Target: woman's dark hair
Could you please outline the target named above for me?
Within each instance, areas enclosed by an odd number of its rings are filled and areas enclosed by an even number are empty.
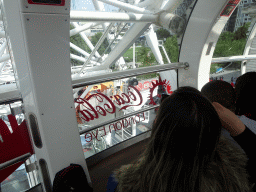
[[[166,97],[160,105],[157,116],[153,125],[149,142],[146,149],[139,159],[133,162],[131,165],[125,166],[115,172],[118,179],[117,191],[124,192],[196,192],[200,191],[215,192],[234,192],[249,191],[248,176],[245,169],[246,163],[246,156],[234,149],[221,137],[222,126],[218,115],[215,109],[209,100],[201,94],[198,90],[191,87],[180,87],[171,95]],[[238,154],[239,163],[240,168],[236,169],[237,163],[233,163],[238,159],[234,159],[235,155],[230,155],[230,153]],[[225,158],[225,152],[232,159]]]
[[[254,90],[252,89],[255,87],[256,79],[256,72],[248,72],[238,78],[236,82],[235,89],[237,95],[236,106],[236,114],[239,115],[244,115],[252,119],[256,120],[256,111],[255,113],[256,106],[256,102],[255,97],[256,99],[256,94]]]
[[[145,162],[139,188],[139,191],[156,192],[154,191],[183,192],[192,192],[197,191],[200,187],[200,179],[203,173],[207,168],[208,164],[216,157],[216,150],[221,134],[221,123],[217,113],[210,101],[201,94],[198,90],[191,87],[182,87],[177,90],[171,95],[165,98],[160,106],[156,120],[153,126],[150,140],[147,148],[144,153]]]

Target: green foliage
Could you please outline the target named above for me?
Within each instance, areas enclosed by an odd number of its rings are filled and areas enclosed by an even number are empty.
[[[246,34],[247,34],[249,26],[250,26],[250,22],[249,22],[244,25],[238,28],[236,32],[223,32],[220,36],[218,41],[214,52],[213,57],[225,57],[239,55],[243,55],[244,49],[246,44],[247,38]],[[210,72],[212,73],[215,72],[218,67],[222,67],[224,65],[222,64],[213,64],[212,63]],[[233,69],[239,69],[241,64],[241,62],[234,62],[232,65]]]
[[[126,62],[132,62],[133,60],[133,48],[129,48],[124,54],[123,56]],[[138,53],[141,48],[142,47],[136,47],[135,50],[136,62],[142,62],[139,60]]]
[[[129,48],[124,54],[123,56],[126,62],[130,62],[133,61],[133,48]],[[137,52],[137,47],[136,50]]]
[[[156,31],[157,37],[159,40],[164,40],[162,39],[166,38],[170,37],[170,32],[167,30],[163,28],[161,28]]]
[[[137,55],[138,62],[140,62],[143,64],[139,67],[143,67],[153,65],[154,62],[156,62],[155,58],[153,54],[150,50],[151,49],[144,46],[143,46],[139,49],[138,53],[138,57]]]
[[[164,46],[166,50],[167,54],[169,57],[172,63],[177,62],[178,62],[179,53],[179,49],[177,40],[177,36],[175,34],[174,36],[168,37],[165,43],[164,42]],[[164,58],[166,59],[165,62],[168,62],[164,55]],[[163,55],[165,54],[161,54]]]
[[[91,50],[87,45],[79,34],[75,35],[70,37],[70,42],[74,44],[85,51],[89,53],[91,52]],[[108,42],[106,38],[98,50],[98,52],[101,56],[103,54],[105,50],[108,46]],[[102,33],[100,32],[91,37],[91,41],[94,46],[95,46],[102,35]],[[71,53],[81,57],[85,57],[83,55],[72,48],[70,48],[70,51]],[[83,62],[78,61],[73,59],[71,59],[71,61],[75,66],[78,65],[83,65]],[[70,29],[73,29],[74,27],[70,25]],[[106,53],[106,54],[110,52],[110,48]]]
[[[232,41],[234,36],[234,33],[227,31],[226,32],[222,32],[220,36],[219,37],[218,41]]]
[[[245,47],[246,41],[247,39],[246,34],[250,25],[250,23],[247,23],[241,27],[237,29],[237,31],[233,33],[231,32],[223,32],[220,36],[218,41],[214,52],[213,57],[224,57],[238,55],[242,55]]]
[[[248,31],[248,29],[250,26],[251,22],[249,22],[243,25],[244,26],[239,27],[235,33],[233,39],[234,37],[234,40],[246,39],[247,36],[246,35]]]
[[[246,42],[246,39],[233,40],[227,39],[229,40],[219,40],[217,43],[214,53],[213,57],[224,57],[238,55],[242,55],[243,53]]]
[[[105,50],[108,46],[109,44],[107,40],[107,38],[105,38],[105,39],[98,50],[98,52],[101,56],[103,54]],[[95,46],[103,34],[101,33],[103,32],[99,32],[97,33],[93,36],[92,36],[90,40],[91,40],[92,44]],[[106,54],[110,52],[110,47],[109,49],[106,53]]]
[[[86,52],[90,52],[90,48],[87,45],[83,40],[82,37],[78,34],[70,37],[70,42],[82,49],[86,51]],[[83,55],[72,48],[70,48],[70,53],[74,54],[78,56],[84,57]],[[71,61],[75,66],[79,65],[83,65],[83,62],[78,61],[73,59],[71,59]],[[73,29],[74,27],[70,25],[70,29]]]

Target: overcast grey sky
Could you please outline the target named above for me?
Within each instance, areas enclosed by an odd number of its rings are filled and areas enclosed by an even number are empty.
[[[93,0],[71,0],[71,9],[82,11],[95,11],[92,1]],[[109,11],[109,12],[113,10],[113,9],[116,10],[117,10],[117,8],[109,5],[105,4],[105,11]],[[73,3],[75,4],[75,8],[73,8]]]

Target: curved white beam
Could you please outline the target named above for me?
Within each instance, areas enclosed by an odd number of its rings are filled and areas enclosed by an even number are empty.
[[[229,18],[230,17],[220,16],[220,14],[224,8],[228,1],[229,0],[220,0],[216,1],[208,0],[198,0],[196,3],[187,25],[186,30],[183,37],[182,43],[180,49],[179,62],[188,62],[190,66],[188,70],[184,69],[178,70],[178,83],[179,87],[186,86],[190,86],[200,90],[209,80],[210,69],[212,57],[214,52],[214,48],[223,29],[225,25]]]
[[[250,47],[252,47],[252,44],[256,34],[256,24],[254,21],[254,26],[253,26],[248,38],[246,43],[243,55],[245,56],[249,56],[249,54],[250,50],[254,49]],[[246,65],[245,66],[245,61],[241,63],[241,74],[242,76],[245,72],[246,74],[246,68],[248,65],[248,61]],[[255,19],[254,17],[253,19]]]

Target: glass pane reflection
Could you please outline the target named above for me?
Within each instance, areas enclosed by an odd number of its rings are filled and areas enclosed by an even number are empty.
[[[150,130],[151,130],[152,124],[155,118],[157,110],[153,109],[137,115],[133,116],[127,118],[113,123],[97,129],[86,133],[80,136],[82,144],[85,157],[86,158],[87,158],[93,155],[113,146],[131,138],[137,136]]]

